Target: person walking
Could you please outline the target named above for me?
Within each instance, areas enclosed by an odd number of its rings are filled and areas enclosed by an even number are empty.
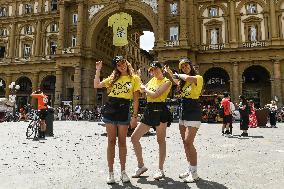
[[[238,106],[239,107],[240,115],[240,130],[241,130],[244,132],[240,135],[243,136],[248,136],[248,128],[249,120],[250,108],[246,99],[243,95],[240,95],[239,98],[240,102]]]
[[[157,136],[157,140],[159,147],[159,166],[157,171],[154,175],[154,179],[158,180],[165,176],[164,171],[164,165],[166,154],[166,139],[165,141],[166,134],[167,124],[171,118],[170,113],[166,105],[166,99],[170,91],[172,84],[170,80],[163,76],[163,67],[159,62],[155,61],[150,65],[150,67],[148,70],[153,76],[149,82],[145,85],[141,84],[141,92],[145,93],[147,98],[147,103],[140,123],[135,130],[131,136],[131,141],[133,145],[138,164],[137,168],[132,176],[133,178],[137,178],[141,176],[145,172],[149,169],[145,167],[142,152],[142,148],[140,142],[141,137],[149,131],[151,127],[155,127]]]
[[[231,134],[230,131],[230,127],[232,123],[232,114],[230,106],[230,97],[228,92],[225,92],[223,93],[224,97],[221,102],[221,107],[222,107],[224,111],[223,122],[222,130],[222,134]],[[224,130],[226,127],[226,131],[224,133]]]
[[[253,100],[249,100],[250,113],[249,116],[249,128],[256,128],[257,126],[257,122],[256,113]]]
[[[102,61],[96,62],[96,72],[94,82],[94,88],[107,88],[110,92],[108,95],[109,99],[101,110],[103,115],[103,121],[106,126],[107,135],[108,139],[107,152],[107,157],[109,172],[107,179],[107,183],[111,184],[115,183],[113,165],[114,165],[115,151],[116,140],[116,136],[118,136],[119,157],[120,161],[121,171],[121,179],[123,183],[131,181],[130,180],[125,170],[127,150],[126,142],[126,138],[129,124],[133,126],[137,125],[138,103],[139,94],[140,86],[140,78],[134,74],[134,71],[130,63],[122,56],[116,56],[112,61],[114,69],[111,75],[106,79],[100,82],[100,74],[102,67]],[[133,100],[133,112],[131,118],[130,111],[130,101]]]

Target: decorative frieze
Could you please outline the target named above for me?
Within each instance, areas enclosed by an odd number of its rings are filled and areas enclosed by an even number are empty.
[[[88,11],[89,15],[89,20],[91,20],[94,16],[96,14],[102,9],[104,8],[104,5],[94,5],[90,7]]]

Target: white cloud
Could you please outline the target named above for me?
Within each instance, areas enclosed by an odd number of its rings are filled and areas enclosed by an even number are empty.
[[[154,33],[149,31],[143,31],[144,34],[140,37],[140,48],[144,49],[144,50],[148,51],[153,49],[154,45],[155,38],[154,37]]]

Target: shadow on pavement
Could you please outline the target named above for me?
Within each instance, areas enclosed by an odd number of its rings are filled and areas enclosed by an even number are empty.
[[[202,179],[200,179],[200,180],[196,182],[196,186],[200,189],[227,189],[229,188],[219,183],[215,182]]]
[[[122,185],[114,184],[109,186],[111,186],[111,189],[142,189],[142,188],[134,186],[134,184],[133,186],[131,182],[129,183],[125,183]]]
[[[240,135],[231,135],[226,137],[231,138],[235,138],[243,140],[242,139],[256,138],[265,138],[262,136],[249,136],[251,135],[244,137]]]
[[[150,180],[148,181],[146,177],[140,177],[137,181],[137,183],[148,185],[155,185],[159,188],[168,189],[189,189],[192,187],[189,187],[187,183],[182,182],[171,179],[173,178],[165,177],[164,179],[156,180]],[[147,188],[147,186],[143,187],[141,188]]]

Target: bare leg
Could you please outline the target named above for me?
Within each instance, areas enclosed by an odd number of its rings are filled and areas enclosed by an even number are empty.
[[[110,124],[106,124],[106,128],[108,139],[107,154],[107,158],[109,170],[109,172],[113,172],[113,167],[115,155],[115,148],[116,140],[117,126]]]
[[[191,166],[196,166],[197,164],[197,154],[194,144],[193,145],[195,137],[198,130],[198,128],[192,127],[187,127],[186,130],[185,135],[185,139],[184,141],[186,146],[187,146],[186,150],[189,150],[189,152],[185,152],[189,154],[189,159],[188,157]]]
[[[142,148],[140,142],[139,142],[142,136],[149,131],[150,127],[142,123],[140,123],[136,128],[132,135],[131,134],[131,139],[134,149],[138,164],[138,167],[143,167],[144,165],[142,154]]]
[[[166,153],[166,143],[165,139],[166,135],[167,123],[159,123],[161,124],[157,127],[156,128],[157,137],[157,141],[159,145],[159,169],[162,170],[163,170],[163,166],[165,161]]]
[[[184,148],[184,149],[186,156],[187,162],[190,162],[190,159],[189,156],[190,158],[189,151],[188,147],[185,142],[185,137],[186,127],[184,125],[180,125],[179,128],[181,137],[183,142]]]
[[[126,159],[127,151],[126,140],[128,129],[128,125],[118,125],[118,138],[119,154],[121,169],[121,171],[124,171],[125,169]]]

